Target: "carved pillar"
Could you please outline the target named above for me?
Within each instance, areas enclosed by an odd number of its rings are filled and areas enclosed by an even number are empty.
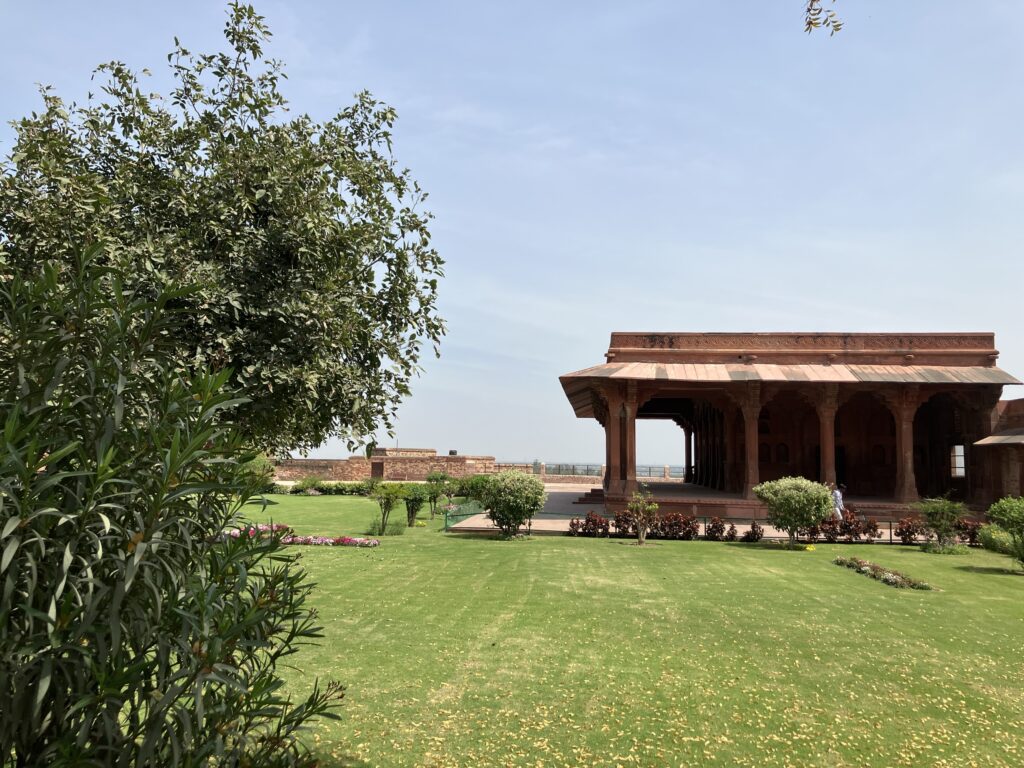
[[[815,404],[819,422],[819,436],[821,473],[820,480],[824,483],[836,484],[835,451],[835,420],[838,409],[838,385],[826,385]]]
[[[605,393],[608,413],[606,421],[606,448],[607,452],[605,490],[610,495],[621,495],[623,491],[622,482],[622,455],[621,451],[622,443],[621,431],[622,423],[622,396],[614,387]]]
[[[714,487],[719,490],[723,490],[725,481],[724,430],[724,417],[722,411],[716,408],[714,411],[714,417],[715,441],[716,453],[714,466],[715,472],[715,482]]]
[[[692,482],[692,464],[691,441],[692,433],[690,427],[683,427],[684,437],[684,482]]]
[[[1004,473],[1004,495],[1017,497],[1021,495],[1021,452],[1015,446],[1011,446],[1005,452],[1006,456],[1005,463],[1006,470]]]
[[[706,419],[706,407],[701,403],[698,407],[699,441],[699,449],[697,461],[697,481],[698,485],[707,486],[707,475],[708,463],[707,459],[708,449],[708,433]]]
[[[736,456],[736,447],[733,440],[735,429],[735,419],[736,415],[735,410],[731,407],[727,407],[723,415],[724,456],[725,468],[723,487],[724,490],[732,490],[734,484]]]
[[[743,490],[743,497],[749,499],[754,498],[753,487],[759,483],[758,446],[758,423],[761,409],[760,394],[760,389],[758,385],[751,385],[745,394],[745,398],[741,404],[741,411],[743,415],[745,438],[745,478]]]
[[[623,424],[624,452],[623,460],[624,464],[624,492],[629,496],[637,490],[636,474],[636,417],[638,405],[636,387],[635,383],[629,382],[626,398],[623,407],[624,420]]]
[[[889,406],[895,421],[896,431],[896,453],[897,465],[896,500],[902,503],[909,503],[919,500],[914,465],[914,444],[913,433],[914,417],[920,404],[919,389],[914,385],[909,385],[898,390],[887,398]]]

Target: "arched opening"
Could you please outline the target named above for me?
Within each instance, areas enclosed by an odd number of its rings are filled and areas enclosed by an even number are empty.
[[[678,395],[652,398],[641,405],[637,413],[637,420],[663,420],[674,424],[678,434],[678,451],[668,460],[670,480],[686,478],[688,483],[712,490],[729,491],[738,489],[743,477],[743,454],[737,451],[743,430],[742,419],[737,408],[724,401],[696,396]],[[642,482],[643,478],[638,471],[637,480]],[[689,436],[689,451],[687,451],[687,432]]]
[[[934,395],[919,407],[914,418],[914,468],[918,493],[923,497],[934,497],[947,495],[962,500],[967,497],[970,441],[966,436],[966,414],[961,404],[951,395],[943,393]]]
[[[787,476],[801,476],[814,480],[820,476],[819,420],[815,408],[795,392],[780,392],[762,407],[758,422],[759,428],[759,477],[761,481],[772,480]]]
[[[836,446],[836,481],[848,487],[847,495],[854,496],[892,498],[895,494],[897,468],[896,451],[895,421],[888,407],[869,393],[858,393],[845,402],[838,410],[835,424]]]

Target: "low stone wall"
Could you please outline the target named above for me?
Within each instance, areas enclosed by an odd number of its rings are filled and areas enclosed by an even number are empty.
[[[373,457],[370,463],[375,464],[380,461],[383,473],[377,475],[388,481],[425,480],[427,475],[432,472],[443,472],[452,477],[461,477],[478,474],[492,474],[495,470],[494,457],[482,456],[403,456]]]
[[[443,472],[453,477],[460,477],[476,474],[492,474],[495,470],[494,456],[440,456],[428,451],[408,452],[404,455],[373,455],[368,459],[364,457],[352,457],[345,459],[288,459],[275,463],[275,481],[297,481],[310,476],[329,481],[358,481],[376,477],[388,481],[407,481],[424,480],[430,472]]]
[[[351,457],[347,459],[291,459],[275,462],[274,478],[278,481],[296,481],[311,477],[329,481],[356,481],[368,478],[371,472],[370,461],[363,457]]]

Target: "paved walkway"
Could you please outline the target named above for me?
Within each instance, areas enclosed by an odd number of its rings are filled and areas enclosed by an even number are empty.
[[[569,522],[574,518],[584,518],[590,510],[605,515],[601,505],[573,504],[576,500],[595,486],[588,484],[549,484],[545,486],[548,496],[544,508],[533,520],[531,529],[533,533],[549,534],[566,534],[569,529]],[[461,533],[489,533],[498,530],[484,514],[478,514],[454,524],[449,530]],[[789,538],[786,533],[766,524],[761,524],[766,538]],[[879,523],[883,536],[877,543],[888,543],[890,539],[890,527],[888,523]],[[749,524],[736,524],[737,532],[741,536],[750,528]],[[703,518],[700,532],[703,534]]]

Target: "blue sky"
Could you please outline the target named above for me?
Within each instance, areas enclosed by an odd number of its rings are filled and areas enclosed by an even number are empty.
[[[802,33],[801,0],[601,3],[257,2],[275,34],[269,53],[286,61],[291,110],[327,118],[364,87],[399,110],[395,153],[429,192],[436,244],[448,263],[441,308],[450,326],[440,360],[431,360],[400,415],[397,444],[528,460],[599,461],[604,450],[599,426],[573,418],[556,376],[603,361],[610,331],[917,331],[990,330],[996,332],[1002,367],[1024,379],[1024,262],[1022,258],[1024,5],[1018,1],[894,3],[889,0],[838,0],[846,26],[836,38]],[[39,106],[34,82],[51,83],[64,98],[83,98],[93,65],[115,58],[153,70],[153,88],[166,88],[165,57],[176,34],[193,51],[219,48],[224,12],[221,2],[0,2],[0,117],[5,123]],[[640,463],[678,463],[682,433],[672,425],[643,423],[637,432]],[[0,152],[10,148],[11,131],[0,127]],[[341,446],[328,444],[319,455],[345,455]]]

